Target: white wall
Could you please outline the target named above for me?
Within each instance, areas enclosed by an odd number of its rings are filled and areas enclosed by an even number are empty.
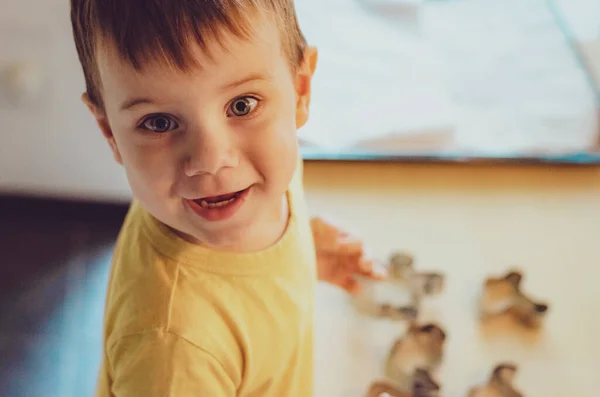
[[[84,81],[73,42],[69,17],[69,2],[65,0],[3,0],[0,4],[0,70],[5,69],[13,60],[28,59],[41,63],[45,77],[44,85],[37,101],[27,105],[13,106],[0,89],[0,122],[1,130],[0,153],[0,191],[99,199],[122,200],[130,197],[129,189],[123,172],[112,160],[108,147],[80,99],[81,94],[84,90]]]

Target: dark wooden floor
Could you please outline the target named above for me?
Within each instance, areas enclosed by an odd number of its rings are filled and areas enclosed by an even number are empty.
[[[113,246],[126,211],[127,206],[117,206],[0,196],[0,397],[80,397],[93,396],[101,352],[102,321],[105,292]]]

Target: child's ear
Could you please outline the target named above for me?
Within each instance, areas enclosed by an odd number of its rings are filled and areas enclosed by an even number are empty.
[[[98,108],[90,99],[88,93],[83,93],[81,98],[95,118],[97,123],[105,138],[109,144],[113,153],[116,162],[122,165],[123,163],[122,158],[107,118],[104,111]]]
[[[317,49],[314,47],[308,47],[305,51],[304,58],[296,73],[295,82],[295,87],[297,96],[296,113],[296,128],[301,128],[308,120],[311,95],[311,83],[316,67],[318,55]]]

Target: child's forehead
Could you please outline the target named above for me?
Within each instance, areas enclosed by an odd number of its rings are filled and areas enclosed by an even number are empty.
[[[187,48],[190,57],[195,61],[191,68],[187,69],[180,68],[170,60],[164,57],[160,48],[138,68],[121,56],[114,44],[104,41],[98,45],[97,60],[101,83],[109,90],[111,85],[121,87],[141,84],[146,85],[159,85],[165,83],[185,82],[192,79],[196,81],[204,81],[208,84],[224,84],[228,81],[233,81],[244,78],[248,75],[271,75],[281,68],[282,61],[287,65],[278,29],[274,23],[265,22],[257,25],[249,38],[242,38],[224,32],[219,40],[208,40],[204,48],[200,47],[194,40],[190,40],[190,44]]]

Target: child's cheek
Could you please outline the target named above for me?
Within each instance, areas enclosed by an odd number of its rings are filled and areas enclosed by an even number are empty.
[[[248,129],[247,134],[244,139],[244,154],[250,161],[259,173],[270,179],[276,184],[287,185],[294,171],[296,165],[298,153],[296,131],[293,124],[286,122],[281,118],[265,118],[252,121],[252,127]]]
[[[169,138],[165,137],[164,138],[152,140],[144,139],[141,140],[133,139],[127,142],[123,150],[124,165],[127,171],[127,174],[133,189],[145,196],[164,196],[168,194],[177,180],[177,152],[173,146],[168,142]]]

